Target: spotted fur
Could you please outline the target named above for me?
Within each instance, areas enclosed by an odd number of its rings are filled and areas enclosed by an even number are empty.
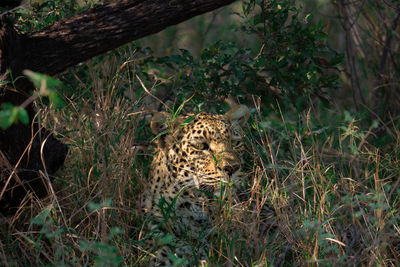
[[[205,239],[210,233],[211,227],[209,217],[214,216],[213,199],[221,193],[221,185],[234,183],[240,178],[241,162],[243,150],[243,131],[241,127],[247,120],[249,116],[249,109],[242,105],[238,106],[224,115],[214,115],[205,113],[183,116],[171,120],[167,114],[161,113],[155,115],[151,124],[152,132],[158,137],[154,158],[151,164],[149,178],[142,200],[143,210],[148,219],[148,223],[151,233],[149,251],[154,252],[151,266],[169,266],[173,264],[171,257],[185,258],[191,265],[206,257],[204,251],[192,251],[192,247],[204,247]],[[167,242],[168,232],[173,241]],[[196,259],[193,255],[200,255],[201,259]],[[188,244],[189,239],[195,246]]]

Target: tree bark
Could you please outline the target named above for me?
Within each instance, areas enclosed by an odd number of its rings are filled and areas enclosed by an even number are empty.
[[[111,3],[94,8],[74,17],[58,22],[39,32],[31,34],[24,41],[25,59],[23,68],[29,68],[34,71],[52,75],[61,72],[71,66],[129,42],[160,31],[169,26],[177,24],[195,16],[234,2],[234,0],[159,0],[150,0],[144,1],[132,0]]]
[[[24,69],[51,75],[59,73],[71,66],[118,47],[126,43],[157,32],[191,18],[234,2],[234,0],[122,0],[93,8],[75,16],[55,23],[40,31],[29,34],[18,34],[13,27],[13,23],[4,16],[0,16],[0,81],[10,81],[21,75]],[[7,213],[19,204],[28,191],[34,192],[40,197],[46,195],[46,182],[39,174],[39,170],[51,176],[63,164],[67,151],[66,147],[56,139],[45,129],[41,129],[37,123],[32,123],[27,126],[20,124],[14,125],[5,131],[0,130],[0,150],[6,157],[11,166],[15,166],[20,182],[13,178],[13,183],[7,183],[10,172],[0,168],[0,213]],[[6,102],[18,105],[24,102],[34,88],[32,84],[25,78],[20,78],[14,83],[0,86],[0,103]],[[35,115],[33,107],[28,105],[27,109],[31,122]]]

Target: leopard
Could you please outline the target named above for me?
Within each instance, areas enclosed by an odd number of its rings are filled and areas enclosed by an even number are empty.
[[[237,104],[224,114],[212,114],[203,112],[176,116],[172,116],[164,111],[154,115],[150,124],[151,131],[155,136],[156,145],[153,159],[150,165],[148,180],[142,195],[142,210],[145,215],[151,233],[148,239],[148,253],[151,258],[149,262],[149,266],[174,266],[178,258],[188,266],[199,265],[207,260],[207,254],[205,250],[207,237],[212,233],[212,218],[216,217],[215,200],[225,195],[223,190],[228,190],[242,178],[243,155],[245,151],[243,127],[249,119],[250,112],[247,106]]]

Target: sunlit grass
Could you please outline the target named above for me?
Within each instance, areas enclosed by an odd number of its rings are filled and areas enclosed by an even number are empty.
[[[367,125],[350,113],[336,106],[324,111],[315,106],[303,114],[281,112],[277,109],[265,112],[266,106],[257,107],[256,102],[248,103],[252,111],[251,119],[246,126],[246,162],[243,167],[246,177],[226,200],[217,202],[218,215],[212,223],[214,229],[208,241],[208,266],[337,265],[397,265],[399,261],[400,240],[399,235],[399,131],[394,127],[390,134],[394,144],[390,147],[379,147],[374,144],[373,130],[376,124]],[[87,63],[89,77],[79,78],[72,72],[64,75],[69,78],[74,77],[74,94],[65,94],[66,108],[58,112],[39,106],[42,123],[56,132],[61,140],[69,146],[69,153],[63,168],[58,172],[49,197],[43,200],[36,200],[32,206],[25,206],[12,218],[3,219],[0,235],[0,259],[3,266],[26,265],[68,265],[132,266],[145,265],[150,257],[144,248],[143,240],[147,234],[146,221],[140,212],[140,195],[147,179],[148,167],[152,157],[151,135],[146,117],[151,109],[141,94],[141,89],[131,72],[136,62],[126,60],[121,63],[112,57],[105,57],[106,62]]]

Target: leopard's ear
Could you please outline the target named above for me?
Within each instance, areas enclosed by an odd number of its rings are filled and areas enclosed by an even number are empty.
[[[235,104],[225,115],[229,118],[231,122],[236,122],[240,125],[242,126],[246,123],[249,118],[250,114],[250,112],[247,106],[243,105]]]
[[[150,124],[151,132],[156,136],[155,140],[159,148],[164,149],[170,147],[170,145],[176,143],[176,139],[180,132],[181,126],[185,119],[181,116],[175,117],[171,123],[171,116],[165,112],[155,113]]]
[[[161,133],[167,133],[167,131],[171,133],[174,133],[184,121],[184,117],[183,116],[179,116],[175,118],[171,122],[171,116],[165,112],[159,112],[161,113],[156,113],[153,117],[150,124],[151,130],[154,135],[157,135]]]
[[[150,127],[153,134],[156,135],[157,135],[163,132],[166,132],[168,129],[166,121],[168,117],[167,113],[163,112],[158,112],[160,113],[155,113],[150,123]]]
[[[160,113],[155,113],[150,123],[150,126],[151,130],[155,137],[155,139],[153,139],[157,145],[157,147],[161,149],[165,149],[167,146],[167,140],[169,136],[168,133],[168,123],[169,117],[167,113],[165,112],[158,112]]]

